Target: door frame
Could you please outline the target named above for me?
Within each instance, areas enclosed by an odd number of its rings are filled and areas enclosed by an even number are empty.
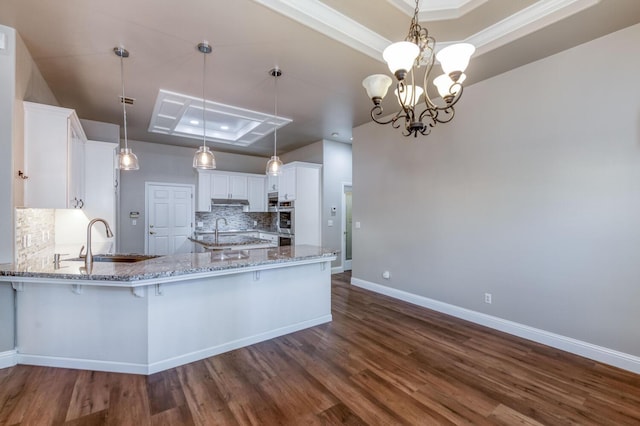
[[[155,185],[164,186],[168,186],[180,188],[190,188],[191,192],[191,201],[192,215],[193,215],[191,224],[192,231],[194,228],[193,224],[195,220],[195,184],[187,184],[160,182],[153,182],[145,181],[145,209],[144,224],[145,226],[144,231],[145,235],[144,242],[144,250],[145,254],[148,254],[149,250],[149,192],[150,186]]]
[[[342,273],[346,270],[351,270],[351,266],[347,269],[345,269],[346,259],[346,224],[347,220],[346,213],[346,204],[345,187],[351,187],[352,197],[353,195],[353,186],[351,182],[342,182],[341,187],[341,237],[341,264],[340,268]],[[353,256],[353,243],[352,245],[352,258]]]

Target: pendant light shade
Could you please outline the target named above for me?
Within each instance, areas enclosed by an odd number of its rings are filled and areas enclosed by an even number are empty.
[[[215,158],[213,154],[207,146],[200,146],[194,156],[193,163],[193,167],[198,169],[209,170],[216,168],[216,163]]]
[[[138,170],[139,168],[138,157],[134,154],[130,148],[121,148],[118,157],[119,169],[124,170]]]
[[[205,88],[206,66],[206,55],[212,52],[212,47],[206,42],[202,42],[197,45],[197,49],[203,54],[203,64],[202,87],[202,103],[203,142],[202,146],[199,147],[193,158],[193,167],[202,170],[210,170],[216,168],[215,156],[206,145],[206,111]]]
[[[277,155],[277,127],[275,127],[274,132],[274,154],[267,163],[266,170],[266,174],[269,176],[278,176],[280,175],[283,164]],[[282,71],[278,68],[275,68],[269,71],[269,73],[274,79],[275,104],[274,109],[274,116],[277,120],[278,109],[277,111],[277,79],[282,75]]]
[[[115,47],[113,50],[116,55],[120,57],[121,67],[121,75],[122,93],[121,100],[123,111],[124,142],[124,147],[120,149],[118,156],[118,168],[121,170],[139,170],[139,164],[137,157],[128,146],[127,127],[126,102],[125,93],[123,59],[129,57],[129,52],[125,49],[121,47]]]

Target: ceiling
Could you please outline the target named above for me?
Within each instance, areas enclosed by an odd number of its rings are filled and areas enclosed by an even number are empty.
[[[61,106],[75,109],[80,118],[122,124],[120,62],[112,48],[123,45],[131,54],[124,62],[126,95],[136,101],[126,109],[129,139],[182,146],[199,146],[199,140],[148,132],[155,103],[161,89],[202,99],[202,55],[195,46],[206,39],[214,49],[207,57],[206,99],[267,114],[274,114],[274,82],[268,71],[277,66],[284,71],[278,82],[278,114],[293,121],[278,130],[278,154],[324,139],[350,142],[352,128],[369,121],[371,104],[360,82],[371,73],[389,73],[380,53],[390,42],[404,40],[414,8],[413,0],[183,0],[179,2],[171,0],[0,0],[0,23],[17,29]],[[640,0],[421,0],[421,22],[441,46],[453,41],[469,41],[478,48],[467,71],[466,86],[617,30],[640,22]],[[214,150],[254,155],[269,156],[274,148],[272,132],[245,148],[209,142]],[[382,105],[389,114],[395,110],[395,100],[388,95]]]

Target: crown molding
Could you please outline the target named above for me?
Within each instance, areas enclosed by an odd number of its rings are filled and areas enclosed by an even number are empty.
[[[354,20],[331,8],[319,0],[253,0],[331,38],[349,46],[377,60],[382,61],[382,52],[392,42]],[[473,44],[476,48],[475,56],[481,55],[534,32],[597,4],[601,0],[539,0],[534,4],[471,36],[464,40],[443,42],[437,42],[437,51],[454,43],[465,42]],[[457,5],[458,13],[467,8],[475,8],[487,0],[437,0],[430,6],[430,10],[441,5]],[[404,11],[409,0],[387,0]]]
[[[470,12],[488,1],[489,0],[431,0],[420,6],[418,16],[420,21],[432,21],[457,19]],[[415,4],[413,0],[386,0],[391,4],[396,7],[411,18],[414,12]]]
[[[377,60],[382,61],[382,51],[392,42],[354,20],[317,0],[253,0],[263,5],[331,38],[355,49]]]

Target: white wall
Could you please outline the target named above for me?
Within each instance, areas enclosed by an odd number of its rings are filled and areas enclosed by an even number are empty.
[[[192,166],[192,162],[196,149],[136,141],[129,141],[129,145],[137,156],[140,164],[140,169],[136,171],[120,171],[120,205],[118,219],[118,252],[127,253],[144,253],[145,231],[144,227],[145,197],[145,182],[154,182],[188,184],[196,185],[196,173]],[[263,174],[268,158],[225,153],[214,152],[217,164],[217,170]],[[132,225],[132,220],[128,217],[131,210],[141,213],[136,225]]]
[[[640,65],[640,24],[626,29],[466,88],[453,123],[436,126],[429,137],[405,138],[389,126],[370,123],[354,129],[354,221],[360,221],[363,228],[354,231],[353,278],[465,308],[640,357],[639,301],[640,295],[640,82],[637,76]],[[485,291],[493,294],[493,305],[482,303]],[[389,282],[381,278],[382,270],[392,271]]]

